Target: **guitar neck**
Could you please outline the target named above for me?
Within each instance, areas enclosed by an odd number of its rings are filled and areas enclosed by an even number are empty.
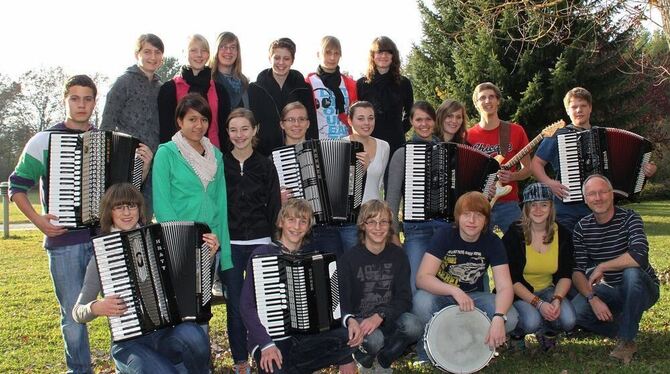
[[[524,157],[531,152],[533,148],[539,144],[543,139],[544,137],[542,133],[540,133],[534,138],[510,160],[501,166],[502,169],[508,170],[512,168],[518,164],[521,160]]]

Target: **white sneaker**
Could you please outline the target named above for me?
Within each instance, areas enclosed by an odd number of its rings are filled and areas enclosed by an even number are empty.
[[[212,292],[213,296],[220,297],[224,296],[223,295],[223,288],[222,283],[218,277],[216,277],[212,287]]]

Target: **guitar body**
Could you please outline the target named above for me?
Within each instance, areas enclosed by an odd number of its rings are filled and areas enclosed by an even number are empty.
[[[543,138],[553,136],[558,129],[565,127],[565,123],[562,119],[546,127],[532,140],[511,159],[507,163],[503,164],[504,156],[502,155],[498,155],[494,157],[501,165],[501,169],[508,170],[512,169],[515,166],[541,142]],[[496,189],[494,197],[491,199],[490,204],[492,208],[499,198],[511,193],[512,187],[508,185],[503,185],[498,179],[496,182]]]

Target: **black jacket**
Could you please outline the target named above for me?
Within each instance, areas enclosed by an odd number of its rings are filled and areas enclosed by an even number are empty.
[[[244,162],[242,171],[239,162],[230,152],[224,154],[224,168],[227,188],[228,216],[228,226],[231,240],[249,240],[272,236],[277,215],[281,206],[278,176],[274,166],[269,159],[254,151],[252,155]]]
[[[413,104],[413,91],[411,83],[406,77],[401,76],[399,82],[393,82],[389,73],[382,75],[376,74],[371,82],[366,82],[367,78],[363,77],[358,80],[356,85],[357,89],[358,100],[363,100],[371,102],[374,107],[375,113],[375,127],[371,135],[374,137],[387,141],[390,146],[390,155],[405,142],[405,134],[411,127],[409,119],[410,110]]]
[[[521,226],[517,223],[510,227],[502,239],[506,249],[512,281],[514,283],[521,282],[529,291],[534,292],[533,287],[523,278],[523,273],[526,263],[526,244]],[[574,265],[573,254],[574,251],[571,232],[559,224],[558,231],[554,235],[554,240],[558,239],[558,271],[552,275],[553,284],[556,285],[561,278],[571,278]]]
[[[249,106],[260,126],[258,136],[259,142],[255,150],[268,157],[273,149],[284,145],[284,135],[280,125],[281,112],[285,105],[291,102],[298,101],[305,105],[310,123],[306,135],[307,139],[318,139],[318,127],[312,92],[303,75],[295,70],[290,70],[284,85],[280,88],[273,76],[271,68],[258,73],[257,81],[249,85]]]
[[[159,122],[160,126],[159,133],[159,140],[161,144],[170,141],[172,137],[178,130],[175,118],[175,113],[177,102],[176,86],[174,80],[172,79],[163,84],[160,89],[158,96]],[[215,83],[215,87],[218,100],[218,109],[217,122],[219,129],[219,143],[221,146],[221,152],[226,153],[229,149],[228,137],[225,127],[226,120],[231,111],[228,93],[222,85]],[[207,101],[207,94],[211,79],[211,70],[207,67],[196,76],[193,76],[192,69],[183,66],[180,74],[189,85],[189,93],[194,92],[200,93]],[[210,129],[208,129],[208,139]]]

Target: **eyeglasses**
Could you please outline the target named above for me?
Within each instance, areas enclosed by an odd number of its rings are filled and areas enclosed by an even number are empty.
[[[232,52],[237,51],[238,48],[236,44],[235,46],[234,44],[232,45],[221,45],[219,48],[219,50],[223,50]]]
[[[603,196],[607,195],[607,194],[612,192],[612,190],[605,190],[601,191],[590,191],[584,194],[584,196],[589,198],[593,198],[600,195]]]
[[[298,118],[289,117],[291,118],[287,118],[283,119],[283,122],[287,122],[291,124],[299,123],[302,124],[308,121],[308,118],[304,117],[296,117]]]
[[[391,222],[388,220],[382,220],[378,221],[374,220],[367,220],[369,221],[365,221],[365,225],[369,226],[370,227],[387,227],[389,226]]]
[[[121,212],[127,209],[132,212],[132,211],[136,211],[138,208],[138,204],[134,203],[129,203],[127,204],[120,204],[113,207],[113,210],[117,212]]]

